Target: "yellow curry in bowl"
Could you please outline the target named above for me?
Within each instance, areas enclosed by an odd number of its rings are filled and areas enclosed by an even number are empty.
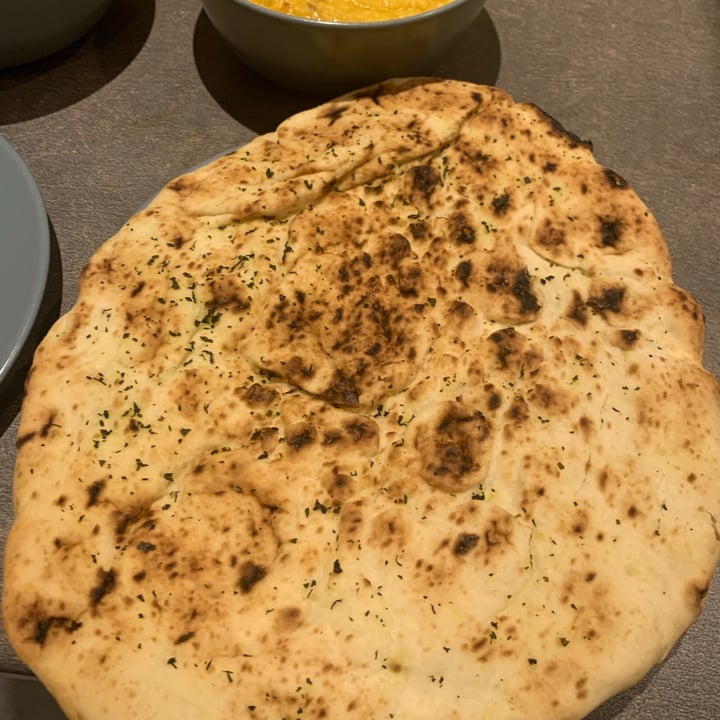
[[[253,0],[258,4],[273,10],[298,17],[331,22],[373,22],[390,20],[419,14],[430,11],[449,3],[452,0]]]

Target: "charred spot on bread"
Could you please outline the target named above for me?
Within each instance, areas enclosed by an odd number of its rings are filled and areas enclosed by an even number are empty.
[[[599,293],[591,296],[586,300],[586,304],[594,314],[604,315],[607,311],[617,314],[622,311],[623,303],[625,296],[625,288],[621,286],[606,287]]]
[[[268,570],[263,566],[250,561],[246,561],[240,566],[240,570],[238,583],[240,588],[243,593],[247,593],[251,592],[255,585],[265,578]]]

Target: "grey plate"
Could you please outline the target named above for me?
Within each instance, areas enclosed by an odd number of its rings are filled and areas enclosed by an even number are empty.
[[[50,233],[48,220],[41,194],[23,160],[14,149],[4,138],[0,137],[0,383],[6,376],[23,346],[32,327],[42,300],[48,273],[50,250]]]

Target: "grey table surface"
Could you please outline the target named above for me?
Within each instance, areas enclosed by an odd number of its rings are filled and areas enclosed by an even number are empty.
[[[198,0],[116,0],[108,13],[86,37],[52,58],[13,70],[0,70],[0,132],[24,158],[43,195],[52,228],[51,269],[41,310],[29,339],[12,372],[0,386],[0,545],[12,521],[12,477],[22,384],[34,347],[55,319],[75,302],[78,275],[92,252],[169,179],[219,153],[272,129],[288,115],[316,104],[320,99],[288,92],[257,76],[231,53],[209,23]],[[720,0],[488,0],[486,9],[451,51],[435,74],[501,86],[519,100],[535,102],[577,134],[593,142],[598,160],[622,174],[651,208],[664,231],[673,257],[675,281],[698,297],[707,317],[705,366],[720,376],[720,282],[716,272],[720,243]],[[636,686],[592,712],[591,720],[718,720],[720,716],[720,576],[717,572],[700,619],[682,638],[665,662]],[[14,653],[0,627],[0,719],[61,720],[63,714]]]

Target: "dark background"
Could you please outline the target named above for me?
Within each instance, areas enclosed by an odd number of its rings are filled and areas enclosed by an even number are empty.
[[[275,127],[284,117],[318,103],[318,99],[288,92],[255,75],[230,52],[202,12],[199,0],[115,0],[109,12],[85,38],[51,58],[14,70],[0,70],[0,132],[24,158],[44,197],[52,232],[50,271],[45,297],[32,333],[13,371],[0,385],[0,544],[11,522],[11,490],[15,438],[23,381],[34,346],[53,321],[74,302],[78,275],[91,253],[168,180],[211,157]],[[706,366],[720,375],[720,281],[717,270],[720,247],[720,3],[716,0],[560,0],[554,1],[488,0],[486,7],[435,74],[501,86],[517,99],[536,103],[578,135],[593,142],[597,159],[624,176],[653,211],[665,233],[673,257],[675,281],[698,297],[707,318]],[[718,720],[720,716],[720,581],[717,574],[701,618],[687,633],[664,664],[635,687],[592,713],[591,720]],[[37,682],[20,679],[27,671],[14,654],[0,628],[0,717],[10,720],[55,720],[63,716]]]

